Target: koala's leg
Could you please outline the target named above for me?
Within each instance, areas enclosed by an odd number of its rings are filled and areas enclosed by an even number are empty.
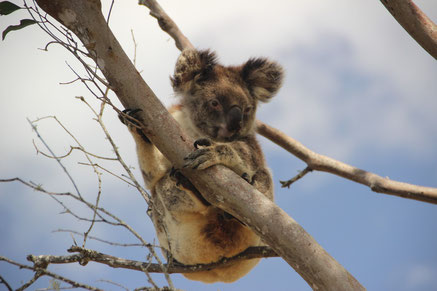
[[[148,189],[152,189],[158,180],[162,178],[167,173],[171,166],[167,159],[162,154],[150,141],[144,132],[141,127],[141,120],[135,115],[140,111],[137,109],[132,110],[130,109],[126,109],[119,115],[119,119],[127,126],[135,141],[139,163],[143,177],[143,178]]]

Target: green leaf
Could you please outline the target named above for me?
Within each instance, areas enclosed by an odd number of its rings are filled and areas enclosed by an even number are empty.
[[[2,39],[3,41],[5,37],[7,33],[8,33],[11,31],[19,30],[29,25],[31,25],[36,23],[38,22],[32,19],[22,19],[19,25],[12,25],[8,27],[3,31],[2,35]]]
[[[14,12],[15,11],[20,9],[22,8],[8,1],[3,1],[1,2],[0,3],[0,15],[7,15]]]

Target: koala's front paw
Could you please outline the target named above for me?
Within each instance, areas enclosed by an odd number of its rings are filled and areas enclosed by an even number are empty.
[[[135,116],[138,112],[143,111],[140,109],[125,109],[120,113],[118,114],[119,120],[124,124],[127,126],[131,123],[135,125],[139,125],[137,121],[137,120],[141,120],[139,118]]]
[[[206,138],[202,138],[195,141],[193,146],[197,149],[184,158],[185,162],[183,167],[186,168],[197,169],[202,170],[207,168],[217,163],[217,156],[216,149],[215,145],[213,145],[212,141]],[[203,148],[199,148],[200,145]]]
[[[139,112],[143,110],[140,109],[124,109],[118,116],[121,122],[127,126],[131,131],[131,132],[135,132],[139,135],[140,135],[143,140],[147,143],[151,143],[149,139],[144,133],[140,127],[140,126],[139,122],[142,122],[142,119],[137,116],[138,111]]]

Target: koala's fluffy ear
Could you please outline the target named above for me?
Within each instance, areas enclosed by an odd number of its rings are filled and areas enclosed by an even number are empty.
[[[260,101],[267,102],[274,96],[282,85],[283,75],[284,75],[282,66],[277,63],[264,58],[252,58],[247,61],[242,67],[241,72],[241,76],[248,88],[253,97]]]
[[[188,91],[192,87],[193,83],[197,83],[213,78],[213,67],[217,64],[216,59],[215,53],[208,50],[200,51],[193,49],[187,49],[182,52],[178,59],[176,63],[174,75],[170,78],[173,87],[175,91],[184,92]]]

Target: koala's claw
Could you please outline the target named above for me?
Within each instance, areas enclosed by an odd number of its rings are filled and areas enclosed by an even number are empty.
[[[183,166],[184,168],[188,168],[197,169],[203,164],[209,160],[210,160],[210,149],[206,148],[201,148],[203,149],[198,149],[194,151],[184,158],[185,162]],[[202,166],[201,169],[205,169]]]
[[[139,124],[133,119],[139,119],[135,117],[135,114],[143,110],[139,109],[124,109],[118,116],[120,120],[123,124],[128,125],[129,122],[134,124],[137,125]],[[129,119],[124,116],[124,115],[128,115],[128,116],[133,118],[131,119]]]
[[[253,185],[254,181],[253,180],[249,175],[250,174],[244,173],[240,176],[245,180],[245,181],[252,185]]]
[[[197,140],[194,142],[194,146],[197,150],[199,147],[200,146],[211,146],[212,144],[211,140],[207,138],[202,138]]]
[[[176,182],[176,186],[179,186],[184,183],[183,182],[182,180],[187,178],[180,172],[180,170],[173,167],[172,167],[169,174],[171,178],[175,180]]]
[[[151,143],[149,139],[144,133],[140,127],[139,129],[140,123],[139,125],[138,121],[142,122],[142,120],[135,115],[139,112],[143,110],[141,109],[124,109],[118,116],[121,122],[130,128],[130,131],[135,130],[138,135],[140,135],[143,140],[147,143]]]

